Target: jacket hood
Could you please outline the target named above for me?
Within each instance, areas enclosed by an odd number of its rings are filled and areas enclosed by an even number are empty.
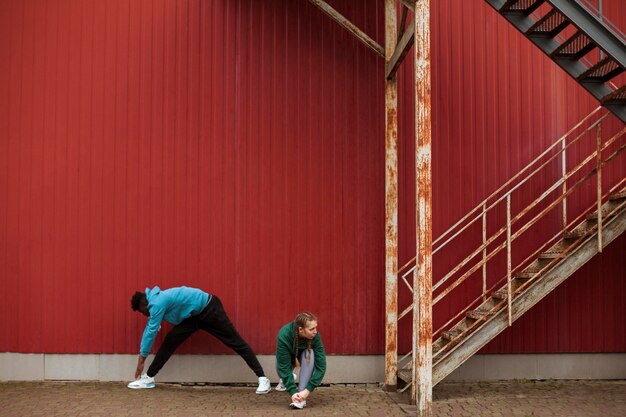
[[[161,290],[158,286],[156,286],[152,288],[153,289],[147,288],[145,289],[146,297],[148,301],[149,304],[151,304],[151,299],[152,299],[160,294]]]

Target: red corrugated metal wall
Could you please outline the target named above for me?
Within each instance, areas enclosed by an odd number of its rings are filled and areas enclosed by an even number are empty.
[[[0,196],[1,351],[38,352],[136,352],[145,319],[130,311],[130,295],[148,285],[200,287],[220,295],[238,329],[259,353],[273,353],[276,331],[302,308],[316,312],[330,353],[369,353],[381,351],[383,332],[382,280],[384,171],[384,150],[382,118],[382,68],[379,59],[306,1],[28,1],[0,1]],[[374,2],[367,7],[345,7],[345,12],[372,35],[381,32]],[[186,352],[226,352],[215,340],[202,334],[186,346]]]
[[[153,284],[198,286],[220,295],[238,329],[259,353],[272,353],[276,329],[301,309],[308,308],[320,315],[320,328],[329,352],[355,354],[383,353],[384,199],[383,62],[306,1],[158,1],[0,0],[0,333],[0,351],[77,353],[135,353],[145,319],[129,310],[131,292]],[[480,0],[433,2],[434,232],[436,236],[595,105],[593,101]],[[626,242],[623,238],[490,346],[490,351],[620,351],[626,350],[624,264]],[[412,177],[411,106],[410,62],[402,70],[401,117],[401,261],[409,258],[412,247]],[[330,3],[382,44],[382,1]],[[227,352],[212,339],[201,334],[185,345],[185,353]],[[577,309],[601,303],[604,309],[583,314]],[[555,339],[550,329],[572,329]],[[615,10],[624,11],[605,0],[605,11]],[[486,163],[510,154],[502,163]],[[585,297],[593,280],[593,298]]]

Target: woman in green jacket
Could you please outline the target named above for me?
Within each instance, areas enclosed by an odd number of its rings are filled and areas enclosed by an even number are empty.
[[[311,312],[302,312],[297,315],[294,321],[286,324],[280,329],[277,337],[276,360],[277,371],[280,378],[276,390],[281,391],[287,390],[291,396],[291,402],[290,407],[300,409],[306,407],[306,400],[312,391],[321,384],[326,370],[326,359],[325,352],[320,335],[317,331],[317,319]],[[300,366],[298,387],[296,387],[294,369]]]

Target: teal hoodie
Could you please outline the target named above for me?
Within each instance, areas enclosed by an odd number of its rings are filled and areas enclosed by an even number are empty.
[[[178,325],[184,320],[194,315],[201,313],[211,300],[211,295],[199,289],[182,286],[161,291],[160,287],[156,286],[152,289],[146,288],[145,292],[148,302],[148,308],[150,315],[143,334],[140,349],[141,356],[146,357],[148,356],[160,327],[162,319],[174,325]]]

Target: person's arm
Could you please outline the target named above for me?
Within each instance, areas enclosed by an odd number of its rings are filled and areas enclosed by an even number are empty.
[[[165,311],[162,307],[158,306],[153,306],[150,312],[150,316],[143,333],[140,349],[140,355],[146,358],[150,352],[156,336],[160,328],[161,322],[163,318]]]
[[[291,360],[291,350],[288,341],[282,338],[279,333],[277,340],[276,357],[278,374],[283,381],[283,383],[290,394],[293,395],[298,391],[293,377],[293,366]]]
[[[135,375],[134,375],[136,379],[140,378],[144,368],[146,358],[140,355],[138,357],[137,367],[136,368]]]
[[[155,339],[156,335],[160,329],[160,325],[164,315],[165,311],[161,306],[153,306],[150,311],[149,319],[144,330],[140,347],[140,352],[135,373],[135,378],[139,378],[143,372],[145,360],[149,354]]]
[[[310,392],[320,385],[322,381],[325,374],[326,368],[326,357],[325,352],[321,338],[319,332],[313,340],[311,347],[314,352],[315,356],[314,363],[314,371],[310,380],[307,385],[306,389]]]

